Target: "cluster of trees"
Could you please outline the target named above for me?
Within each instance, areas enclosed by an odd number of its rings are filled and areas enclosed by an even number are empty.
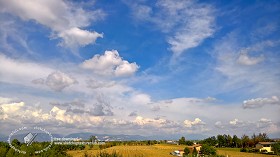
[[[41,152],[36,154],[35,151],[43,150],[45,148],[51,143],[49,142],[33,142],[32,145],[28,146],[24,143],[19,142],[17,139],[14,139],[11,143],[16,149],[27,152],[25,153],[27,154],[20,153],[11,148],[7,142],[0,142],[0,157],[45,157],[66,157],[70,156],[66,154],[66,151],[69,150],[82,150],[86,147],[83,145],[53,145],[46,151]]]
[[[192,141],[188,140],[185,139],[185,137],[181,137],[178,142],[179,145],[185,145],[192,146],[194,143]]]
[[[271,141],[268,137],[266,133],[259,133],[258,135],[254,134],[250,137],[246,135],[244,135],[240,138],[238,138],[235,134],[232,138],[230,135],[223,134],[225,135],[217,135],[217,137],[213,136],[208,138],[201,141],[200,142],[200,143],[205,144],[212,145],[210,146],[225,147],[231,147],[242,148],[255,147],[256,144],[260,142],[266,142]]]

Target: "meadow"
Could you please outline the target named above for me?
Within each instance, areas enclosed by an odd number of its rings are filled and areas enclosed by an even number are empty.
[[[146,146],[116,146],[102,150],[109,153],[116,152],[120,154],[124,157],[171,157],[173,156],[169,153],[175,150],[183,150],[186,146],[182,145],[178,145],[158,144],[154,144],[156,145]],[[266,155],[264,154],[246,153],[238,151],[241,149],[237,148],[218,148],[217,150],[217,154],[219,155],[223,155],[227,157],[278,157],[275,155]],[[68,154],[74,157],[84,157],[86,153],[88,156],[92,156],[97,154],[101,151],[97,149],[91,150],[93,149],[89,149],[87,150],[79,150],[67,151],[67,155]]]

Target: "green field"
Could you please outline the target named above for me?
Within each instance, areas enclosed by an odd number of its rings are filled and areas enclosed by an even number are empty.
[[[240,152],[240,148],[219,148],[218,147],[217,152],[219,155],[223,155],[227,157],[278,157],[275,155],[268,155],[262,154],[250,153]]]
[[[116,146],[102,150],[103,151],[105,151],[109,153],[116,152],[120,154],[124,157],[173,157],[169,153],[175,150],[182,150],[187,146],[179,145],[178,145],[156,144],[158,145],[144,146]],[[239,152],[240,148],[220,148],[216,150],[219,155],[224,155],[227,157],[276,157],[276,155],[268,155],[249,153]],[[88,156],[95,155],[101,151],[99,150],[88,150],[68,151],[67,153],[72,156],[75,157],[84,157],[84,156],[86,152]]]

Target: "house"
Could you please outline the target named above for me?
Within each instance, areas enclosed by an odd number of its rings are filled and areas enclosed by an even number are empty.
[[[261,152],[265,153],[272,152],[273,154],[274,151],[272,149],[272,144],[276,143],[274,142],[258,142],[260,143],[256,144],[256,149],[257,149]]]
[[[189,146],[189,149],[192,151],[194,151],[195,148],[198,154],[199,153],[202,146],[201,144],[194,144],[193,146]]]

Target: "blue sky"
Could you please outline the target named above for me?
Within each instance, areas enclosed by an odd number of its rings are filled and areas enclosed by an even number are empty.
[[[280,44],[280,5],[279,1],[187,1],[161,0],[153,1],[141,0],[131,1],[127,0],[117,1],[64,1],[60,0],[40,1],[27,0],[22,2],[14,0],[6,1],[0,0],[0,113],[1,134],[9,134],[12,130],[24,126],[43,126],[51,132],[58,133],[90,132],[115,134],[166,135],[170,137],[177,135],[204,137],[220,134],[238,135],[265,132],[272,138],[280,136],[280,123],[279,119],[280,105],[280,56],[279,52]]]

